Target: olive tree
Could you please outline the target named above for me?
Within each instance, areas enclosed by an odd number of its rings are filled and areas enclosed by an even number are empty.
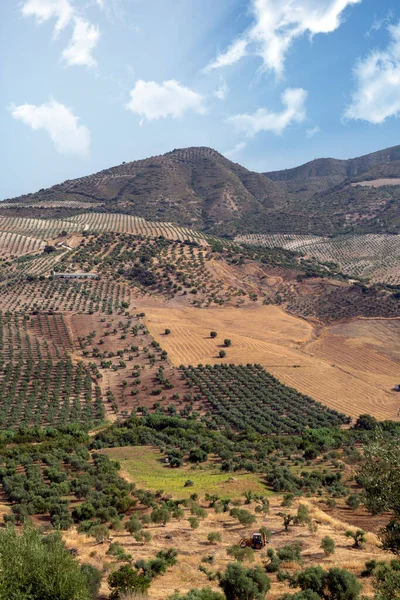
[[[368,509],[374,514],[392,512],[392,518],[386,526],[380,533],[383,548],[400,556],[400,439],[388,439],[378,436],[373,442],[364,448],[365,459],[358,475],[358,481],[365,489],[365,503]]]
[[[239,563],[231,563],[220,577],[220,586],[225,594],[226,600],[263,600],[270,588],[270,580],[263,569],[258,567],[247,569]]]

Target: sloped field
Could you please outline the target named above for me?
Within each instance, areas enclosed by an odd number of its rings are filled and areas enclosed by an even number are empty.
[[[235,237],[235,242],[266,247],[278,247],[299,252],[312,257],[322,262],[336,262],[346,274],[368,279],[374,282],[385,282],[393,284],[400,284],[400,235],[385,235],[373,234],[342,236],[335,238],[301,235],[280,234],[262,235],[251,235],[239,236]]]
[[[353,417],[363,413],[369,413],[379,418],[390,418],[395,419],[399,418],[400,398],[392,389],[398,379],[400,320],[366,320],[358,319],[348,325],[342,325],[325,328],[318,334],[309,323],[287,314],[280,308],[275,306],[198,310],[190,308],[175,309],[150,306],[145,307],[147,325],[151,333],[167,351],[175,365],[185,365],[231,363],[236,364],[259,363],[282,382],[328,406]],[[224,338],[231,339],[231,346],[226,349],[226,358],[219,358],[219,351],[224,347]],[[393,337],[390,353],[384,343],[385,335]],[[214,340],[210,336],[211,329],[217,331],[217,336]],[[340,336],[334,327],[343,327],[343,332]],[[172,331],[169,335],[162,335],[166,327]]]
[[[143,235],[148,237],[163,236],[168,239],[186,240],[196,241],[206,243],[206,236],[187,228],[177,226],[171,223],[145,221],[145,219],[125,214],[120,214],[90,213],[72,217],[70,221],[80,226],[80,229],[94,231],[110,231]]]
[[[179,240],[188,240],[207,245],[207,241],[210,237],[185,227],[178,227],[172,223],[147,221],[142,218],[124,214],[100,213],[85,213],[66,219],[44,219],[17,217],[0,217],[0,232],[12,232],[16,234],[27,235],[44,240],[50,240],[56,238],[62,232],[70,233],[86,231],[128,233],[150,237],[163,236],[168,239]]]
[[[9,231],[0,231],[0,257],[7,258],[11,256],[22,256],[34,252],[40,252],[44,247],[44,243],[33,237],[28,236]],[[0,228],[2,223],[0,219]]]

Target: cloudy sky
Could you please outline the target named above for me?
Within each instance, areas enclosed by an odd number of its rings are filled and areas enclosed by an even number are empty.
[[[0,198],[12,197],[129,161],[189,146],[210,146],[251,169],[265,171],[294,166],[321,156],[348,158],[400,143],[400,7],[397,0],[3,0],[0,4],[0,103],[1,161]]]

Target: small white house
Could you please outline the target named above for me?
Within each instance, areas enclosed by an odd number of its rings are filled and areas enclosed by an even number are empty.
[[[62,272],[57,272],[53,271],[52,276],[57,279],[100,279],[99,275],[95,273],[77,272],[66,273]]]

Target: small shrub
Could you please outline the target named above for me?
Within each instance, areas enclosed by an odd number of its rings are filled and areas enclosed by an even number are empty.
[[[323,550],[325,555],[328,556],[334,554],[335,550],[335,543],[333,539],[328,536],[326,536],[322,539],[321,543],[321,547]]]
[[[244,562],[245,561],[250,562],[254,562],[254,550],[248,546],[243,548],[238,545],[233,545],[227,549],[227,554],[232,557],[236,560],[240,562]]]
[[[196,529],[200,526],[200,522],[198,518],[194,517],[189,517],[188,521],[189,521],[190,526],[192,529]]]

